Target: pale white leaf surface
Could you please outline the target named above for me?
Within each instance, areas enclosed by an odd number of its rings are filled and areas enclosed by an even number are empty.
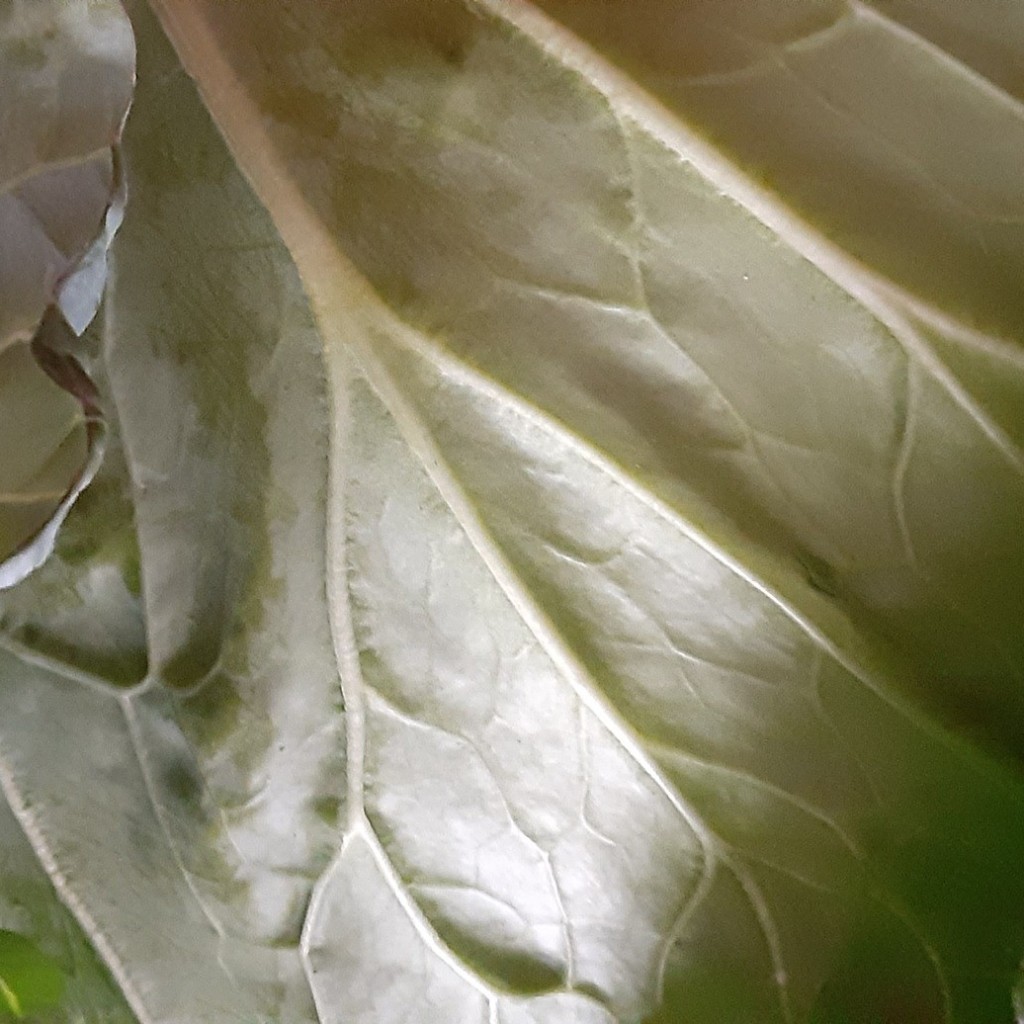
[[[905,36],[860,5],[821,27],[835,58],[871,67],[877,48],[907,46],[887,68],[901,90],[992,118],[1010,156],[989,142],[995,228],[970,199],[950,213],[942,189],[968,193],[966,155],[950,153],[942,186],[904,170],[937,143],[927,121],[906,122],[902,138],[855,135],[831,222],[816,205],[833,170],[802,156],[768,174],[755,144],[773,140],[722,116],[749,149],[717,137],[717,110],[656,94],[642,34],[617,48],[616,4],[291,0],[273,6],[165,0],[154,3],[199,92],[142,6],[134,7],[141,77],[125,145],[135,199],[115,247],[102,360],[122,453],[98,496],[116,516],[76,512],[50,569],[10,593],[0,691],[0,779],[22,829],[141,1021],[517,1024],[649,1024],[906,1019],[1008,1024],[1024,940],[1024,789],[1020,781],[1022,639],[1021,319],[1007,278],[950,289],[929,236],[869,247],[835,225],[886,225],[876,178],[906,192],[921,225],[945,223],[969,263],[972,231],[1015,260],[1012,107],[965,57]],[[760,38],[767,69],[806,24],[781,25],[769,4],[675,4],[706,29],[707,47],[650,2],[650,34],[698,78],[736,57],[721,40]],[[35,596],[44,585],[70,594],[100,568],[109,642],[89,651],[66,595],[67,642]],[[876,128],[884,112],[851,70],[847,103]],[[120,643],[138,659],[140,628],[146,643],[137,674],[103,668]],[[796,103],[789,130],[814,133],[814,117]]]

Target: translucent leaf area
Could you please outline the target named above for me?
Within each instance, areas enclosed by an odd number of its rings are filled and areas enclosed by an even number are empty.
[[[1020,7],[996,2],[761,3],[756,0],[285,0],[272,4],[158,0],[132,5],[140,75],[124,143],[133,201],[114,244],[94,378],[111,418],[111,456],[62,531],[54,558],[0,602],[0,880],[9,856],[25,893],[0,918],[56,962],[80,955],[67,991],[142,1024],[881,1024],[1014,1024],[1024,950],[1024,451],[1024,217]]]

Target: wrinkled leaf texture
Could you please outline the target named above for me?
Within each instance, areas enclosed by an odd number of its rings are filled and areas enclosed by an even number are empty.
[[[55,921],[66,907],[110,971],[104,987],[141,1021],[528,1024],[946,1021],[1009,1024],[1024,943],[1023,687],[1024,331],[1024,119],[1020,91],[1024,8],[1011,3],[501,0],[290,0],[275,4],[158,0],[153,5],[198,91],[146,7],[133,5],[141,75],[126,140],[133,204],[116,243],[102,328],[102,382],[116,426],[113,453],[45,568],[3,598],[0,775],[11,812],[41,869],[20,869]]]

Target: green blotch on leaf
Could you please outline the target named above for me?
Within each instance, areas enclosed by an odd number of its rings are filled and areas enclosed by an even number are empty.
[[[239,724],[244,703],[236,687],[226,675],[219,673],[211,677],[205,685],[181,701],[182,712],[188,716],[190,734],[203,752],[217,751],[228,740]]]
[[[176,760],[165,766],[163,770],[163,783],[169,793],[184,804],[198,802],[201,796],[201,784],[195,766],[190,762],[183,760]]]
[[[33,1014],[59,1005],[64,994],[65,976],[59,967],[26,937],[12,931],[0,930],[0,1019],[24,1019]]]
[[[335,797],[321,797],[314,801],[313,806],[314,813],[331,828],[337,827],[340,819],[340,813],[341,805],[339,799]]]
[[[46,55],[45,48],[37,41],[30,39],[20,39],[10,43],[6,50],[6,57],[12,66],[17,66],[25,72],[32,72],[41,70],[46,64]]]
[[[798,559],[804,571],[804,575],[807,582],[813,589],[829,597],[837,597],[840,590],[840,583],[835,569],[825,560],[809,552],[802,552]]]

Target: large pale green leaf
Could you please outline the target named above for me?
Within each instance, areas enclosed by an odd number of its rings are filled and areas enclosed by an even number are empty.
[[[114,146],[130,100],[133,78],[134,47],[130,26],[119,3],[108,0],[14,0],[0,8],[0,102],[3,142],[0,151],[0,438],[0,586],[11,586],[46,559],[68,508],[94,473],[100,455],[99,409],[90,383],[65,348],[90,323],[99,302],[105,275],[105,250],[121,216],[123,184]],[[47,309],[53,310],[48,323],[41,327]]]
[[[231,158],[152,18],[139,6],[140,82],[126,141],[134,204],[115,246],[100,369],[120,442],[92,503],[73,512],[53,562],[4,597],[0,680],[0,778],[14,815],[141,1021],[535,1024],[944,1021],[1009,1024],[1024,941],[1024,791],[1020,777],[1024,588],[1020,301],[1003,269],[1021,266],[1018,107],[989,64],[986,29],[946,47],[938,5],[925,42],[896,27],[890,4],[815,23],[850,73],[832,83],[866,134],[840,134],[850,150],[839,166],[793,145],[820,132],[815,106],[793,102],[751,123],[726,102],[731,72],[786,64],[788,40],[809,37],[796,4],[636,4],[630,39],[615,4],[348,0],[260,4],[165,0],[154,4],[231,147]],[[655,42],[695,76],[727,74],[719,104],[659,89]],[[867,88],[881,46],[904,112],[898,135]],[[884,188],[905,195],[911,232],[892,232]],[[992,207],[978,208],[970,167],[982,148]],[[991,119],[958,150],[938,125]],[[1003,277],[975,272],[972,230]],[[905,172],[929,153],[947,177]]]

